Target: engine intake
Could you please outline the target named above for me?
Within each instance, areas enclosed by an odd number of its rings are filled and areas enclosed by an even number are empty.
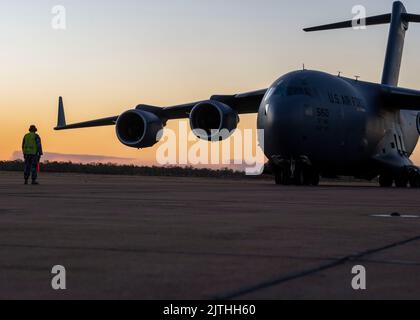
[[[416,121],[417,125],[417,129],[420,136],[420,111],[417,116],[417,120]]]
[[[231,135],[237,127],[239,120],[238,113],[230,107],[220,102],[209,100],[211,101],[202,102],[196,105],[192,110],[190,114],[190,125],[194,133],[198,138],[211,141],[214,140],[221,140],[226,139]]]
[[[147,148],[155,145],[158,141],[158,134],[163,128],[163,123],[161,119],[154,114],[143,110],[130,110],[119,116],[116,125],[116,131],[119,141],[126,146],[136,148]]]

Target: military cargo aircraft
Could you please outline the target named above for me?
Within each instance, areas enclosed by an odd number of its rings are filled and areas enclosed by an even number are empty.
[[[294,71],[279,78],[270,88],[253,92],[231,95],[216,95],[207,100],[162,108],[146,105],[140,105],[117,116],[70,125],[66,124],[62,99],[60,96],[57,130],[73,129],[102,126],[115,125],[119,141],[130,148],[148,148],[157,143],[157,134],[166,124],[167,120],[189,118],[192,130],[200,129],[208,134],[200,139],[213,140],[215,130],[235,130],[239,121],[238,114],[258,113],[257,127],[265,131],[264,152],[270,162],[277,184],[318,185],[320,176],[352,176],[369,180],[379,177],[381,187],[420,188],[420,172],[410,159],[419,139],[420,129],[420,91],[398,87],[405,35],[410,22],[420,22],[420,15],[408,14],[402,2],[393,3],[392,13],[365,18],[366,26],[390,23],[390,29],[382,80],[380,84],[361,81],[311,70]],[[354,21],[350,20],[303,30],[308,32],[354,27]]]

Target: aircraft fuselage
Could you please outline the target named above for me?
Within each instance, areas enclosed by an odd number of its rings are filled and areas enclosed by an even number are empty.
[[[417,144],[419,135],[417,127],[417,111],[396,111],[383,108],[379,92],[381,85],[331,75],[323,72],[303,70],[289,73],[283,76],[274,83],[267,92],[261,104],[258,116],[258,129],[265,129],[265,141],[264,152],[269,159],[277,159],[291,160],[306,157],[323,175],[349,175],[368,178],[373,178],[383,170],[397,170],[402,167],[414,165],[409,159]]]

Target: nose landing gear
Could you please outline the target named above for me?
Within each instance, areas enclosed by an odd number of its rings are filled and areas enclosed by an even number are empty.
[[[319,174],[313,166],[307,157],[301,157],[297,160],[273,159],[272,164],[273,172],[275,177],[275,181],[277,185],[286,185],[309,186],[318,186],[320,181]]]
[[[391,188],[393,186],[394,180],[393,176],[391,174],[387,174],[385,173],[381,175],[380,175],[379,179],[379,183],[381,187],[386,188]]]

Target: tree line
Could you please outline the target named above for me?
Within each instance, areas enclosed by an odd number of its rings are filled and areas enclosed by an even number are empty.
[[[168,167],[148,166],[122,165],[111,163],[98,163],[84,164],[68,162],[52,162],[46,161],[41,164],[41,172],[58,173],[71,173],[90,174],[113,175],[128,175],[151,176],[184,177],[196,177],[219,178],[246,178],[245,172],[235,171],[227,168],[223,169],[214,169],[187,167],[178,167],[172,166]],[[16,160],[14,161],[0,161],[0,171],[24,171],[24,162],[20,160]]]

